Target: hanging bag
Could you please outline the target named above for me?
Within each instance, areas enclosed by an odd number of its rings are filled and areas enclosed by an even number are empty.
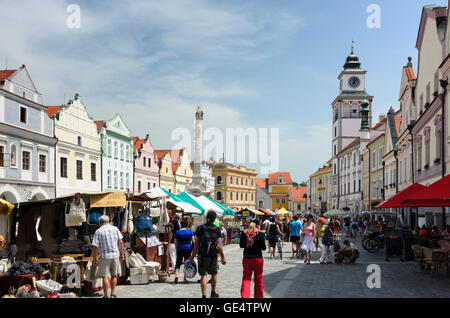
[[[85,207],[84,201],[80,198],[77,206],[77,203],[76,205],[75,198],[70,205],[70,208],[69,213],[65,213],[65,223],[66,227],[72,227],[81,226],[83,222],[86,222],[86,218]]]
[[[138,232],[152,232],[153,230],[152,218],[149,215],[145,216],[141,214],[137,219],[136,230]]]

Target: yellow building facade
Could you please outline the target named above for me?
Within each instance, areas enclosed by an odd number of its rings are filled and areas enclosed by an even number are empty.
[[[160,180],[159,181],[159,186],[164,189],[174,194],[175,184],[175,179],[172,168],[173,164],[171,156],[170,151],[166,150],[155,150],[155,153],[159,167]]]
[[[101,140],[97,131],[97,127],[93,119],[89,117],[85,106],[81,101],[77,93],[74,100],[63,106],[49,106],[47,112],[55,121],[55,135],[58,139],[56,147],[56,196],[68,195],[78,192],[96,192],[101,191]]]
[[[215,181],[215,200],[233,209],[237,209],[248,208],[255,209],[256,205],[256,183],[255,179],[257,174],[256,170],[247,168],[242,166],[236,166],[226,163],[211,163],[212,171],[212,175]]]
[[[332,177],[332,167],[331,162],[316,171],[314,174],[310,175],[310,194],[309,192],[310,198],[311,212],[316,212],[316,213],[329,211],[331,206],[332,192],[331,175]]]

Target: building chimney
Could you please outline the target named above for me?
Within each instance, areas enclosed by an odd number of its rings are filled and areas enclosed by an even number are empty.
[[[379,122],[383,121],[386,117],[386,115],[384,114],[380,114],[379,117]]]

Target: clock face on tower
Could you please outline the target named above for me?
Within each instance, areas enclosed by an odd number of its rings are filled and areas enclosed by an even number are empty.
[[[350,77],[348,81],[348,85],[353,88],[355,88],[359,87],[360,83],[360,79],[357,77],[354,76]]]

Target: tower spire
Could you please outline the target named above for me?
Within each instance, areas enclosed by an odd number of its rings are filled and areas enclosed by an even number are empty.
[[[353,52],[354,47],[354,43],[355,43],[353,39],[352,38],[351,52],[352,56],[354,54],[354,50]]]

